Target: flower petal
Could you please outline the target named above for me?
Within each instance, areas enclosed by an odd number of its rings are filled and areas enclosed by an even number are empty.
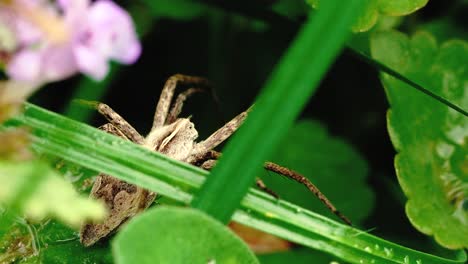
[[[0,7],[0,26],[11,32],[14,36],[14,41],[16,46],[24,46],[29,45],[38,41],[41,37],[42,33],[35,27],[29,22],[25,20],[14,11],[10,8]]]
[[[9,77],[14,80],[34,83],[42,81],[40,79],[41,54],[39,51],[25,50],[16,54],[8,64],[6,71]]]
[[[89,6],[90,2],[89,0],[58,0],[56,1],[59,7],[65,12],[69,12],[71,13],[76,12],[77,9],[81,10],[80,11],[85,9]]]
[[[80,46],[76,46],[73,51],[77,65],[80,71],[91,77],[96,80],[102,80],[106,75],[109,69],[108,63],[106,58],[101,54],[97,53],[93,50],[88,48],[82,45]]]
[[[83,25],[83,20],[85,20],[87,16],[87,12],[90,5],[90,0],[58,0],[58,6],[62,9],[63,13],[63,17],[67,24],[70,31],[78,32]]]
[[[107,0],[99,0],[92,5],[89,11],[89,19],[88,21],[90,29],[98,36],[106,37],[106,39],[100,39],[100,45],[101,51],[105,53],[108,57],[116,60],[122,63],[130,64],[136,61],[140,55],[141,51],[141,46],[136,35],[132,20],[128,13],[123,9],[112,2]]]
[[[49,81],[56,81],[64,79],[69,77],[78,72],[78,68],[73,52],[71,45],[57,45],[53,46],[49,46],[43,53],[42,60],[42,72],[43,78]]]

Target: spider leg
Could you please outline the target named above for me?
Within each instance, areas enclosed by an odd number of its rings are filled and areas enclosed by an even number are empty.
[[[165,124],[170,124],[174,122],[177,118],[180,113],[181,113],[184,102],[192,95],[196,93],[202,92],[206,91],[204,89],[196,88],[191,88],[179,94],[170,111],[169,112],[168,116],[167,116]]]
[[[170,77],[166,82],[161,93],[159,100],[157,104],[152,127],[152,130],[156,129],[164,125],[166,120],[171,102],[176,88],[178,84],[192,85],[196,86],[205,87],[210,86],[208,81],[206,79],[198,77],[177,74]]]
[[[277,199],[279,199],[280,198],[278,194],[272,190],[268,188],[264,182],[259,178],[256,178],[256,185],[259,189],[268,194],[272,196]]]
[[[106,104],[97,102],[98,103],[93,103],[100,114],[102,114],[110,123],[105,125],[102,127],[105,131],[110,133],[115,132],[117,136],[123,136],[127,139],[138,144],[144,144],[144,137],[139,134],[127,121]],[[105,130],[109,128],[109,131]],[[112,127],[109,126],[111,123]]]
[[[194,159],[189,162],[193,165],[201,167],[205,161],[212,160],[216,160],[220,158],[221,154],[221,153],[214,150],[209,150],[201,155],[194,157]]]
[[[347,224],[352,225],[351,221],[339,211],[336,208],[328,198],[309,180],[304,176],[296,172],[285,167],[279,165],[272,162],[264,162],[264,169],[271,171],[284,176],[297,182],[307,187],[330,211],[336,215]],[[197,156],[197,159],[193,160],[191,164],[197,165],[201,165],[202,168],[209,166],[213,167],[214,165],[212,161],[213,160],[219,159],[222,154],[219,152],[211,150],[204,153],[203,155]],[[262,182],[258,182],[258,178],[256,183],[258,187],[273,196],[277,197],[276,193],[270,193],[265,185],[265,188],[262,187]]]
[[[309,180],[304,176],[294,171],[287,168],[281,166],[272,162],[265,162],[263,167],[267,170],[277,173],[293,180],[300,183],[305,186],[334,214],[342,220],[349,225],[352,225],[351,221],[339,211],[336,208],[320,190]]]
[[[217,162],[218,161],[214,159],[210,159],[205,161],[200,165],[200,169],[201,167],[202,169],[210,171],[216,164]]]
[[[126,134],[117,128],[117,127],[110,123],[107,123],[103,125],[97,128],[101,130],[102,130],[110,134],[123,138],[127,140],[130,140]]]
[[[220,144],[232,135],[241,125],[247,116],[248,112],[250,108],[248,110],[241,113],[235,117],[230,121],[216,131],[203,141],[200,142],[195,145],[194,150],[191,156],[188,160],[189,163],[194,163],[195,160],[199,160],[200,158]]]
[[[206,170],[210,170],[215,166],[217,162],[217,158],[221,157],[220,156],[220,153],[214,151],[210,153],[217,156],[211,156],[214,157],[203,161],[200,166],[201,168]],[[277,199],[279,199],[279,195],[274,192],[273,190],[269,189],[266,185],[260,178],[256,178],[256,186],[262,191],[268,194]]]

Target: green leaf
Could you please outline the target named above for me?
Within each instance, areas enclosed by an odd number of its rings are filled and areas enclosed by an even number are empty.
[[[414,226],[423,233],[433,235],[440,244],[451,249],[468,247],[468,138],[468,118],[431,99],[389,76],[384,74],[381,78],[391,106],[388,116],[388,129],[393,143],[398,153],[395,159],[395,166],[399,182],[408,199],[406,206],[407,215]],[[439,46],[431,35],[419,32],[410,38],[403,34],[393,31],[374,35],[371,42],[371,50],[374,57],[393,68],[398,68],[402,73],[419,82],[433,92],[442,96],[468,110],[468,69],[466,65],[468,58],[468,43],[461,41],[449,41]]]
[[[302,120],[292,127],[271,160],[281,165],[291,168],[305,176],[319,188],[341,212],[349,218],[355,224],[361,224],[371,211],[374,199],[373,194],[366,182],[366,177],[368,172],[367,163],[349,144],[339,139],[331,137],[323,126],[318,122],[310,120]],[[268,187],[276,191],[284,199],[323,215],[334,217],[331,212],[303,186],[287,179],[274,176],[262,177]]]
[[[67,241],[79,240],[76,230],[74,230],[69,227],[64,225],[57,221],[53,220],[47,220],[38,224],[39,228],[37,228],[37,240],[43,245],[47,247],[48,246],[59,244],[66,244]]]
[[[76,231],[55,221],[48,221],[41,224],[37,232],[37,238],[41,243],[39,250],[39,258],[41,263],[48,264],[65,264],[69,263],[98,264],[108,264],[113,263],[112,256],[108,245],[101,243],[89,248],[85,248],[79,241]]]
[[[11,127],[26,126],[31,128],[32,146],[36,151],[50,155],[54,155],[93,170],[99,171],[140,186],[186,204],[190,203],[194,192],[200,188],[208,172],[185,163],[179,162],[128,141],[30,104],[26,104],[24,113],[0,126],[0,130]],[[360,230],[344,225],[282,200],[277,200],[266,194],[251,189],[232,218],[235,221],[277,236],[301,245],[324,251],[349,262],[356,263],[366,260],[373,260],[377,263],[403,263],[405,259],[416,261],[426,264],[465,263],[466,255],[464,251],[449,252],[451,259],[443,258],[415,251],[381,239]]]
[[[343,1],[330,1],[322,5],[321,10],[310,16],[268,79],[255,102],[253,109],[241,127],[232,137],[223,150],[224,154],[208,179],[192,203],[192,206],[202,210],[223,222],[227,222],[254,181],[255,176],[261,171],[261,165],[272,152],[297,117],[309,98],[315,91],[320,81],[333,61],[340,51],[349,33],[346,26],[357,18],[356,10],[362,5],[362,0]],[[226,186],[230,186],[230,192],[226,194],[225,190]],[[280,112],[277,106],[281,106]]]
[[[438,41],[444,41],[452,39],[457,39],[468,40],[468,33],[463,25],[459,23],[458,24],[456,20],[453,16],[451,17],[444,17],[437,19],[431,20],[426,23],[419,26],[421,30],[427,31],[434,35]]]
[[[41,253],[40,257],[41,263],[48,264],[66,264],[71,263],[94,264],[109,264],[114,263],[108,247],[104,247],[101,245],[94,246],[90,248],[86,248],[77,240],[74,241],[55,245],[50,245],[45,248]]]
[[[151,209],[130,221],[119,233],[112,242],[113,252],[116,262],[120,264],[133,263],[198,263],[259,263],[255,256],[243,242],[225,226],[208,216],[197,210],[187,208],[160,207]]]
[[[77,234],[77,232],[53,220],[40,224],[37,233],[37,240],[39,240],[41,244],[39,248],[39,256],[41,263],[48,264],[56,264],[79,263],[87,264],[98,263],[113,263],[112,257],[109,246],[103,243],[101,243],[89,248],[85,248],[79,241]]]
[[[55,216],[65,223],[76,227],[80,225],[82,221],[91,219],[96,220],[102,219],[105,214],[105,209],[103,204],[78,195],[71,184],[66,181],[44,163],[39,161],[17,162],[12,162],[0,161],[0,194],[0,202],[8,207],[12,207],[16,211],[23,213],[29,218],[36,221],[42,220],[47,216]]]
[[[390,0],[392,1],[384,0],[366,0],[366,4],[362,14],[359,18],[357,22],[352,26],[353,31],[358,32],[368,31],[370,29],[376,24],[378,20],[380,15],[393,16],[402,16],[410,14],[425,6],[429,0]],[[320,8],[321,4],[320,0],[306,0],[312,7],[316,8]]]

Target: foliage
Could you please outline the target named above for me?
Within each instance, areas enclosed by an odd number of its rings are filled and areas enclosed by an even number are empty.
[[[467,208],[468,200],[467,155],[468,121],[466,117],[430,99],[390,76],[383,74],[382,78],[391,106],[388,116],[388,127],[393,144],[399,153],[394,160],[399,182],[408,199],[406,211],[413,225],[423,233],[434,235],[438,242],[449,248],[459,248],[468,247],[468,212]],[[468,43],[461,41],[448,41],[439,46],[431,35],[420,32],[410,38],[403,34],[393,31],[375,34],[372,39],[371,46],[373,56],[390,67],[399,69],[401,73],[419,82],[432,91],[465,109],[468,109],[468,71],[465,66],[468,59]]]
[[[48,76],[64,78],[63,72],[69,69],[70,48],[88,47],[90,57],[77,56],[80,67],[95,59],[120,58],[133,49],[116,52],[120,40],[138,45],[127,12],[131,14],[139,39],[144,37],[142,59],[132,67],[112,66],[109,76],[99,82],[75,79],[49,84],[20,109],[21,101],[40,86],[12,81],[8,71],[0,78],[0,263],[95,263],[162,262],[183,262],[218,263],[235,255],[236,262],[267,263],[466,263],[467,211],[467,99],[467,43],[450,37],[466,38],[465,25],[459,18],[468,2],[463,0],[448,1],[438,10],[436,0],[415,16],[405,17],[426,5],[427,0],[403,1],[366,0],[363,8],[358,1],[279,0],[231,1],[199,0],[146,0],[129,2],[125,10],[117,6],[88,21],[87,15],[97,3],[106,5],[107,1],[78,1],[83,9],[72,9],[75,0],[53,3],[62,7],[48,10],[46,5],[24,5],[18,0],[0,2],[0,66],[7,70],[12,67],[25,74],[37,64],[21,55],[23,65],[9,63],[26,48],[40,57]],[[234,115],[249,107],[258,92],[255,104],[245,124],[223,150],[222,158],[212,173],[172,159],[84,124],[95,111],[72,103],[73,99],[103,100],[120,112],[139,130],[148,122],[159,87],[168,76],[177,72],[205,76],[216,83],[213,98],[223,112]],[[101,205],[79,196],[71,187],[84,194],[90,191],[93,178],[99,171],[159,193],[158,199],[148,211],[132,219],[112,236],[89,248],[83,247],[78,240],[77,227],[85,218],[99,218],[103,213]],[[308,176],[355,225],[343,225],[301,185],[262,171],[260,165],[267,158]],[[239,225],[257,229],[249,236],[265,237],[275,235],[286,251],[255,255],[223,224],[234,220],[229,226],[242,237]],[[220,126],[212,107],[195,99],[186,102],[182,116],[190,115],[202,138]],[[381,79],[391,108],[388,114],[388,132],[398,153],[395,159],[396,177],[391,161],[394,153],[384,133],[386,103],[383,89],[379,89],[377,73],[348,55],[353,55],[382,72]],[[251,188],[254,176],[261,176],[270,188],[280,195],[280,199]],[[39,30],[58,29],[39,36],[38,46],[24,38],[28,24]],[[363,34],[355,34],[342,55],[335,61],[351,28],[356,32],[371,30]],[[36,51],[55,52],[54,47],[69,47],[50,61]],[[93,34],[77,38],[87,27],[73,27],[73,21],[90,26],[90,32],[114,32],[110,34]],[[61,24],[69,28],[68,41],[54,44],[61,32]],[[65,112],[77,122],[38,106],[55,109],[68,105]],[[418,33],[410,37],[391,28],[407,33],[422,28],[434,34]],[[22,44],[11,49],[10,38],[17,38]],[[11,28],[17,22],[25,23],[26,28]],[[78,83],[72,97],[68,96],[74,83]],[[94,27],[104,20],[111,22],[106,26]],[[184,208],[190,205],[206,211]],[[434,36],[444,43],[438,46]],[[301,121],[295,122],[302,110]],[[359,12],[357,24],[352,22]],[[382,147],[388,156],[381,156]],[[117,12],[120,20],[111,14]]]
[[[402,16],[410,14],[425,6],[429,0],[411,0],[413,1],[401,0],[386,1],[378,0],[366,0],[365,8],[363,12],[356,23],[352,27],[353,31],[358,32],[368,31],[370,29],[376,24],[380,16],[384,15],[387,16]],[[312,7],[317,8],[323,4],[318,0],[306,0]]]
[[[97,220],[102,219],[105,214],[105,208],[99,201],[92,201],[86,198],[78,196],[71,184],[66,181],[44,163],[39,161],[25,162],[10,162],[0,161],[0,180],[3,184],[0,187],[0,202],[4,205],[33,220],[39,221],[50,215],[55,216],[71,226],[78,227],[85,219]]]
[[[255,256],[241,240],[231,232],[228,228],[212,218],[196,210],[166,207],[160,207],[148,211],[137,217],[120,232],[113,241],[113,253],[118,264],[133,263],[187,263],[188,259],[192,263],[259,263]]]

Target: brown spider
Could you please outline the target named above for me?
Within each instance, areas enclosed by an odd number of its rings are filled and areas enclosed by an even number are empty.
[[[166,82],[157,105],[151,130],[149,134],[145,137],[139,134],[127,121],[105,104],[96,103],[95,107],[109,122],[99,128],[109,133],[126,139],[155,151],[157,151],[177,160],[193,164],[205,169],[211,169],[221,154],[213,150],[217,146],[230,137],[246,118],[248,110],[238,115],[203,141],[197,143],[198,132],[189,118],[178,118],[184,102],[191,95],[204,89],[191,88],[178,95],[171,109],[169,110],[176,86],[180,84],[189,85],[196,87],[207,88],[210,84],[203,78],[177,74],[169,78]],[[97,177],[92,188],[90,196],[104,201],[109,210],[109,215],[103,223],[85,223],[80,230],[80,240],[83,245],[89,246],[113,232],[130,218],[147,208],[154,201],[156,194],[137,186],[101,173]],[[264,164],[265,169],[275,172],[302,183],[318,197],[329,209],[348,224],[350,223],[307,178],[293,171],[270,162]],[[257,186],[275,197],[277,196],[265,186],[261,180],[257,179]]]

